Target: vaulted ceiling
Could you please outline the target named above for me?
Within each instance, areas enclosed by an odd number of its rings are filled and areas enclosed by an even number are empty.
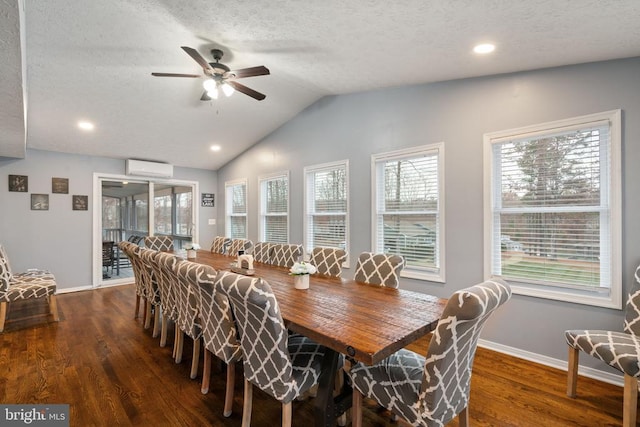
[[[26,148],[121,158],[134,158],[167,162],[175,165],[211,169],[219,168],[323,96],[392,87],[635,56],[640,56],[640,0],[401,0],[393,2],[378,0],[271,1],[163,0],[98,1],[76,0],[0,0],[0,131],[0,156],[23,157]],[[270,69],[271,75],[243,79],[239,82],[267,95],[261,102],[239,93],[210,102],[201,101],[203,79],[152,77],[151,72],[202,74],[202,68],[179,47],[191,46],[212,63],[211,48],[224,50],[222,62],[234,69],[263,65]],[[483,57],[472,53],[473,45],[484,42],[495,43],[496,51]],[[80,120],[92,121],[96,128],[88,133],[77,128]],[[209,150],[216,143],[221,151]]]

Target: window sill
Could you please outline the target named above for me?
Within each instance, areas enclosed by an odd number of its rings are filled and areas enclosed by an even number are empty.
[[[504,279],[510,284],[513,294],[540,298],[571,303],[601,307],[622,310],[622,303],[621,299],[612,294],[616,291],[609,290],[609,292],[604,294],[583,290],[579,290],[537,287],[537,286],[511,282],[507,279]]]
[[[441,271],[438,273],[421,270],[403,269],[401,272],[400,277],[414,279],[418,280],[435,282],[440,283],[445,283],[444,273]]]

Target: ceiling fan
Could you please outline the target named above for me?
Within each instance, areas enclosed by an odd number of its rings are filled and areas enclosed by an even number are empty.
[[[269,69],[263,66],[252,67],[236,70],[232,70],[227,66],[219,62],[223,55],[222,51],[218,49],[212,49],[211,52],[215,62],[208,63],[195,49],[184,46],[180,47],[199,64],[203,69],[205,80],[203,84],[205,91],[200,99],[203,101],[207,101],[218,98],[220,89],[229,97],[236,90],[249,96],[259,101],[266,99],[265,95],[235,81],[237,79],[265,75],[270,75]],[[162,73],[153,72],[151,75],[161,77],[175,77],[198,78],[202,75],[190,74]]]

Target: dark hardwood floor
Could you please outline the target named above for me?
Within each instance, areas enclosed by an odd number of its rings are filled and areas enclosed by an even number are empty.
[[[58,299],[61,321],[55,324],[47,313],[45,301],[32,301],[10,304],[5,332],[0,337],[0,402],[16,404],[29,403],[70,403],[70,426],[240,426],[242,406],[242,367],[237,365],[237,385],[232,417],[223,418],[224,374],[221,369],[214,370],[209,394],[201,395],[200,378],[189,380],[191,357],[190,339],[186,339],[183,362],[177,366],[172,359],[172,339],[165,348],[159,348],[159,340],[151,337],[151,330],[144,330],[141,325],[142,319],[133,319],[135,297],[133,285],[59,295]],[[582,377],[578,379],[578,399],[571,399],[565,396],[566,373],[561,371],[479,348],[475,361],[470,406],[471,425],[476,426],[621,426],[623,388]],[[255,388],[252,425],[270,427],[279,426],[281,405]],[[399,425],[390,421],[389,415],[371,402],[365,402],[364,425],[377,427]],[[294,426],[312,426],[313,400],[294,402],[293,413]],[[427,339],[423,339],[411,346],[414,351],[426,352]],[[456,419],[449,425],[458,426]]]

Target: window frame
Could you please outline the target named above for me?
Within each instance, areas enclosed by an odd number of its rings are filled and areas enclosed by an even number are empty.
[[[371,239],[373,252],[381,252],[378,231],[378,218],[383,215],[385,211],[379,211],[379,203],[380,197],[385,198],[378,193],[381,189],[379,185],[380,175],[379,167],[389,161],[411,159],[435,154],[437,158],[438,201],[437,216],[438,229],[436,235],[435,251],[438,261],[438,268],[418,268],[405,265],[399,276],[403,277],[441,283],[445,283],[445,200],[444,183],[445,179],[444,166],[444,142],[430,144],[371,155],[371,189],[372,193],[371,218]]]
[[[303,236],[303,246],[306,252],[310,254],[316,244],[309,241],[309,234],[310,218],[317,213],[310,211],[310,199],[313,195],[310,188],[310,176],[320,172],[329,171],[344,168],[345,172],[346,211],[344,212],[345,220],[345,249],[347,256],[342,264],[343,268],[349,268],[350,264],[350,193],[349,160],[343,160],[332,162],[308,166],[304,167],[304,193],[303,197],[304,203]]]
[[[231,238],[241,238],[248,239],[249,232],[248,215],[249,210],[248,197],[248,186],[246,177],[234,180],[226,181],[225,184],[225,236]],[[245,199],[246,213],[232,213],[233,203],[231,199],[229,190],[234,187],[240,185],[245,185]],[[231,217],[244,217],[245,221],[245,236],[239,236],[231,237]]]
[[[553,300],[617,309],[622,309],[622,253],[621,244],[622,240],[621,189],[622,180],[621,161],[621,110],[618,109],[523,127],[484,134],[484,276],[488,279],[499,276],[493,275],[492,270],[494,247],[497,243],[494,240],[494,208],[495,192],[502,190],[495,186],[497,180],[494,169],[493,145],[504,142],[509,139],[520,139],[528,137],[537,137],[542,138],[546,135],[553,135],[564,130],[568,131],[572,128],[592,127],[604,121],[609,122],[609,166],[600,165],[602,191],[608,198],[608,212],[610,220],[608,230],[610,262],[608,270],[609,292],[604,295],[601,288],[591,290],[586,287],[556,286],[522,282],[509,279],[513,293],[523,295]],[[602,213],[603,201],[600,205]],[[601,275],[604,268],[600,267]]]
[[[284,216],[286,219],[286,243],[289,243],[290,233],[290,196],[291,192],[290,183],[290,176],[289,171],[283,171],[270,174],[264,175],[258,177],[259,199],[260,212],[259,217],[259,240],[267,242],[266,237],[266,218],[269,217]],[[266,207],[267,202],[266,193],[266,186],[268,182],[284,178],[287,185],[286,213],[266,213]]]

